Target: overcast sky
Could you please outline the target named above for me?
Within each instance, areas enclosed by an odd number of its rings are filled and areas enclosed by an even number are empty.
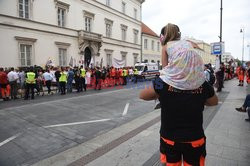
[[[194,37],[195,39],[202,40],[208,43],[216,42],[220,41],[218,37],[220,33],[220,0],[145,0],[142,7],[142,21],[158,34],[163,26],[170,22],[176,24],[180,27],[182,33],[182,37]],[[250,60],[250,52],[249,54],[250,47],[247,47],[248,43],[250,46],[250,0],[223,0],[223,32],[222,36],[225,43],[225,51],[230,53],[236,58],[242,59],[242,51],[243,33],[240,33],[240,29],[244,27],[245,33],[245,47],[244,60]]]

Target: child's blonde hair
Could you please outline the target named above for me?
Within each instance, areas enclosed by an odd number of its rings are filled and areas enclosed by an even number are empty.
[[[180,40],[181,36],[181,34],[180,30],[178,26],[174,24],[168,23],[167,25],[162,28],[161,33],[161,39],[162,37],[161,43],[162,45],[166,45],[167,43],[167,42],[176,40]]]

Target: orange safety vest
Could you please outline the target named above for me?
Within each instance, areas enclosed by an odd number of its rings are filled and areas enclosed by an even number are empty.
[[[244,81],[244,71],[243,70],[239,70],[239,79],[240,81]]]

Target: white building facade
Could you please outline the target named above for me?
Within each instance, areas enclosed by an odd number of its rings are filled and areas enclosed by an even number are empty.
[[[216,55],[213,55],[211,50],[212,48],[211,49],[211,44],[209,44],[201,40],[193,39],[195,38],[189,38],[187,37],[184,39],[189,40],[195,43],[196,43],[199,48],[200,49],[196,49],[198,52],[202,57],[204,63],[207,64],[209,63],[213,65],[214,67],[216,59]]]
[[[221,61],[225,63],[226,63],[226,64],[232,60],[234,60],[234,58],[231,54],[230,52],[225,52],[222,54]]]
[[[50,59],[55,66],[67,66],[70,64],[78,65],[85,64],[85,66],[103,66],[112,65],[114,59],[120,60],[124,60],[126,66],[132,65],[140,59],[141,49],[141,7],[144,0],[9,0],[0,1],[0,39],[1,57],[0,66],[5,67],[15,67],[37,65],[44,67]]]
[[[143,22],[142,25],[142,43],[142,62],[156,63],[161,64],[161,53],[162,47],[160,43],[160,37],[146,25]]]

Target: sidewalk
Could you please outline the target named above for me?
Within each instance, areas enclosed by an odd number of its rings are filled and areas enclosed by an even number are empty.
[[[228,166],[250,166],[250,123],[245,121],[244,119],[247,118],[247,114],[238,112],[235,109],[235,107],[239,107],[243,104],[247,91],[246,85],[243,87],[236,86],[238,85],[238,81],[235,79],[231,81],[225,82],[225,86],[224,91],[230,91],[228,96],[216,115],[211,122],[205,131],[207,138],[207,166],[214,166],[218,165],[219,166],[223,165]]]
[[[108,132],[78,146],[52,157],[39,162],[35,166],[53,165],[57,166],[68,165],[82,165],[93,166],[97,165],[112,166],[132,166],[143,165],[148,166],[155,165],[159,165],[158,155],[159,147],[159,131],[160,123],[159,119],[160,113],[158,109],[141,117],[134,120],[129,123],[114,129]],[[207,117],[204,121],[204,123],[208,123],[204,126],[207,139],[207,155],[206,162],[208,166],[249,166],[250,160],[250,123],[244,121],[248,114],[235,111],[235,107],[239,107],[243,104],[247,91],[247,87],[239,87],[236,79],[225,82],[223,92],[219,94],[220,97],[224,95],[226,100],[222,99],[217,107],[208,107],[204,113]],[[153,158],[155,162],[146,162]]]

